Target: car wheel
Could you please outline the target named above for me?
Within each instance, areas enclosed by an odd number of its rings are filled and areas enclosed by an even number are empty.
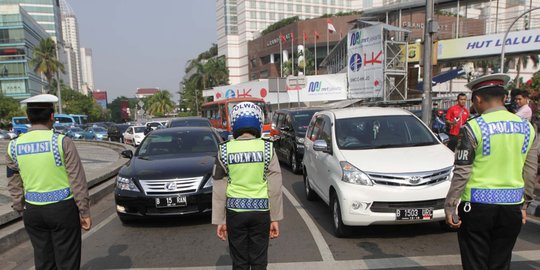
[[[316,194],[311,187],[309,181],[307,173],[304,168],[304,182],[306,197],[308,201],[313,201],[317,199],[317,195]]]
[[[331,198],[332,225],[334,233],[334,235],[339,238],[347,237],[348,236],[350,232],[350,228],[347,226],[343,224],[340,204],[338,198],[336,194],[333,194]]]
[[[289,163],[291,167],[291,171],[295,174],[299,174],[300,172],[300,167],[299,163],[297,159],[296,152],[293,148],[290,152]]]

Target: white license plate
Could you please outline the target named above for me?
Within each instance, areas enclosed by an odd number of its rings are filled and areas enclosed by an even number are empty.
[[[155,198],[155,202],[156,208],[176,207],[182,207],[187,206],[187,200],[186,196],[179,196],[175,197],[157,198]]]
[[[396,209],[396,220],[429,220],[433,219],[433,208],[412,208],[408,209]]]

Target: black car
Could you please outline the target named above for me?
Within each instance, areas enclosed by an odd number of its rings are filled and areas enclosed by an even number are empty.
[[[115,198],[118,214],[123,223],[135,217],[162,216],[194,214],[210,212],[211,208],[213,179],[211,177],[213,167],[218,150],[219,138],[210,127],[182,127],[180,128],[160,129],[152,132],[145,138],[134,154],[128,149],[121,154],[125,157],[131,158],[130,162],[119,171],[115,193]]]
[[[128,124],[114,124],[109,127],[107,131],[109,140],[123,143],[124,139],[123,138],[123,133],[127,130],[130,125]]]
[[[167,125],[167,128],[178,127],[185,127],[189,126],[194,127],[211,127],[211,123],[210,122],[207,118],[199,117],[183,117],[179,118],[175,118],[169,121]]]
[[[291,109],[285,109],[276,111],[273,117],[271,134],[275,140],[274,144],[275,150],[279,160],[289,163],[294,174],[295,173],[300,173],[302,168],[301,163],[304,153],[304,137],[312,116],[317,112],[323,110],[318,108],[293,108]]]

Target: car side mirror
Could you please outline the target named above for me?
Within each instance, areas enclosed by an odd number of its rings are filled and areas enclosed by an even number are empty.
[[[133,152],[130,150],[125,150],[121,152],[121,156],[125,158],[131,159],[133,156]]]
[[[327,143],[325,140],[316,140],[313,145],[313,148],[315,151],[319,151],[331,154],[332,152]]]
[[[447,145],[449,141],[449,136],[447,134],[443,133],[438,133],[437,135],[439,139],[443,144]]]

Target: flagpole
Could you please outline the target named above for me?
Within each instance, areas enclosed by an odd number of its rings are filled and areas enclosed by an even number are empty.
[[[294,76],[294,34],[295,33],[291,32],[291,60],[292,58],[291,65],[291,75]]]
[[[280,42],[280,71],[280,78],[284,77],[283,76],[283,53],[282,44],[281,33],[279,38]]]
[[[317,75],[317,35],[314,36],[315,45],[314,50],[315,70],[315,75]]]
[[[325,57],[328,57],[329,53],[329,32],[331,32],[327,29],[326,33],[327,33],[326,37],[327,35],[327,56]]]
[[[303,38],[303,52],[304,62],[303,73],[304,77],[306,74],[306,70],[307,60],[306,55],[307,55],[306,53],[307,49],[305,43],[306,39],[304,35]],[[305,36],[305,33],[304,34]]]

